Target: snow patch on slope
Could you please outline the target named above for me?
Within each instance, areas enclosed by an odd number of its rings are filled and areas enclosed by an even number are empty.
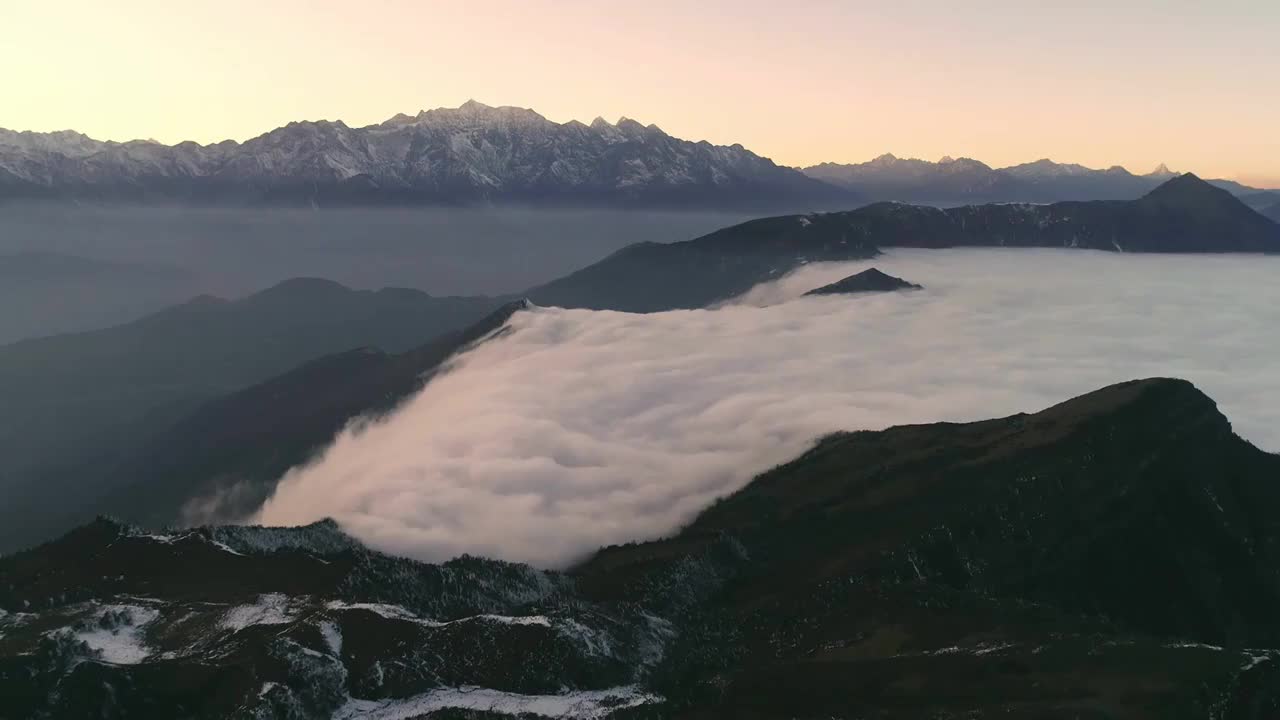
[[[451,625],[472,622],[484,622],[511,625],[533,625],[551,628],[551,620],[545,616],[538,615],[526,616],[513,616],[486,614],[471,616],[449,621],[439,621],[422,618],[400,606],[380,603],[349,603],[342,601],[331,601],[325,605],[329,610],[363,610],[375,613],[384,618],[408,621],[431,627],[443,627]]]
[[[11,612],[0,609],[0,638],[4,637],[6,629],[13,629],[21,626],[31,619],[37,617],[33,614],[21,612]]]
[[[524,695],[477,687],[445,688],[405,699],[389,700],[350,700],[332,716],[334,720],[407,720],[445,709],[472,710],[514,716],[533,715],[541,717],[592,720],[607,717],[617,710],[661,702],[661,697],[642,691],[633,685],[603,690],[579,691],[556,695]]]
[[[98,653],[101,660],[112,664],[127,665],[142,663],[152,652],[145,643],[144,632],[146,627],[160,616],[159,611],[153,608],[135,605],[106,605],[97,610],[92,616],[71,629],[59,629],[54,633],[68,633]]]
[[[325,642],[335,657],[341,657],[343,638],[340,630],[335,623],[326,621],[319,624],[318,628]]]
[[[254,604],[233,607],[224,614],[220,626],[235,632],[254,625],[277,625],[292,622],[296,616],[291,610],[288,596],[278,593],[262,594]]]
[[[175,533],[158,533],[136,534],[129,535],[129,537],[143,539],[166,545],[173,545],[185,540],[193,540],[199,542],[205,542],[222,551],[239,556],[245,555],[222,542],[206,535],[199,531],[187,531]]]
[[[1267,662],[1273,659],[1273,654],[1269,651],[1263,650],[1259,651],[1251,650],[1244,654],[1247,659],[1246,663],[1241,667],[1240,672],[1246,672],[1264,662]]]

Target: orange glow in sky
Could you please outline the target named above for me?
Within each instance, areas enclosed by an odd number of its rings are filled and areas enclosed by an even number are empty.
[[[76,129],[98,138],[214,141],[249,138],[296,119],[339,119],[356,126],[467,100],[530,107],[555,120],[632,117],[683,138],[742,144],[785,165],[863,161],[888,151],[906,157],[970,156],[1000,166],[1046,157],[1098,167],[1120,164],[1142,173],[1163,162],[1175,169],[1280,187],[1280,3],[1273,0],[1057,2],[898,0],[892,3],[810,0],[604,3],[575,0],[471,3],[400,0],[225,0],[214,2],[139,0],[6,0],[0,4],[1,127],[22,130]]]

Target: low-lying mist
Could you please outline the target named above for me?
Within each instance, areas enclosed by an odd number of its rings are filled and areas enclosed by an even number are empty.
[[[542,308],[516,314],[510,333],[475,347],[385,421],[343,432],[316,463],[289,472],[256,520],[270,524],[300,524],[330,516],[372,547],[430,561],[470,553],[560,567],[601,545],[650,538],[672,532],[715,499],[737,489],[761,471],[798,455],[826,432],[935,421],[966,421],[1036,410],[1114,382],[1151,375],[1190,379],[1216,400],[1240,434],[1267,450],[1280,450],[1280,375],[1274,364],[1280,345],[1280,258],[1245,256],[1136,256],[1077,251],[897,250],[871,262],[806,268],[720,309],[642,315]],[[800,298],[802,292],[871,266],[926,286],[922,292]]]

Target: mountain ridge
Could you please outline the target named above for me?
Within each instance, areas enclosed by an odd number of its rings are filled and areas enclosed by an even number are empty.
[[[1188,174],[1167,181],[1139,199],[1126,201],[1068,201],[1046,205],[997,203],[943,208],[882,201],[847,211],[779,216],[750,220],[685,242],[666,244],[643,243],[629,246],[590,266],[524,293],[537,304],[644,312],[701,307],[746,292],[753,285],[782,276],[805,263],[873,258],[887,247],[1055,247],[1127,252],[1280,252],[1280,227],[1224,190]]]

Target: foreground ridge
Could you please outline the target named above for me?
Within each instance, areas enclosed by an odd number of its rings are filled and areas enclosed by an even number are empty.
[[[833,717],[1273,717],[1280,707],[1279,459],[1238,438],[1212,401],[1184,380],[1152,379],[1114,385],[1035,413],[973,423],[917,425],[835,435],[714,505],[671,539],[606,548],[565,574],[472,557],[431,566],[366,550],[331,521],[290,529],[214,527],[156,533],[102,518],[55,541],[0,560],[0,686],[14,716],[321,717],[701,717],[806,718]]]

